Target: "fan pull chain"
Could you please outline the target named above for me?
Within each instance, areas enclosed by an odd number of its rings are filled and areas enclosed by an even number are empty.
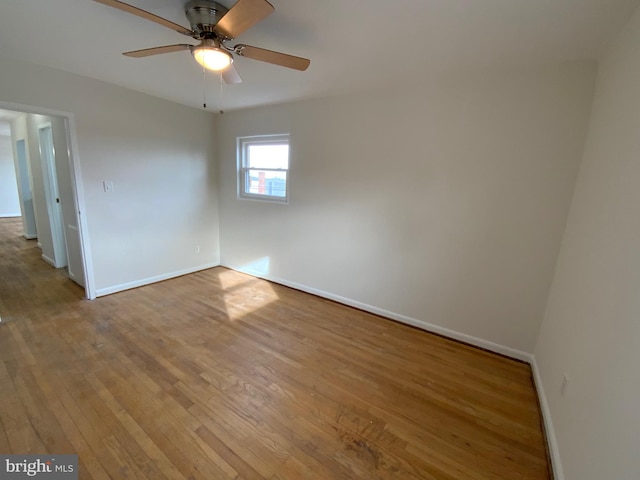
[[[223,104],[223,78],[222,71],[220,71],[219,84],[219,104],[221,108]],[[221,115],[223,111],[224,110],[220,110]]]
[[[207,108],[206,99],[206,70],[203,65],[203,77],[202,75],[203,80],[202,84],[203,102],[203,108],[205,109]]]

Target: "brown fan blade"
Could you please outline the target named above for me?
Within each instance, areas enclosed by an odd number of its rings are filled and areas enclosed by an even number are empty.
[[[129,57],[140,58],[155,55],[174,52],[186,50],[189,50],[192,46],[188,44],[177,44],[165,46],[156,47],[126,52],[122,54]]]
[[[236,38],[242,33],[266,17],[274,11],[274,7],[266,0],[238,0],[236,4],[229,10],[217,24],[214,29],[216,33],[228,39],[232,39]]]
[[[221,72],[222,78],[226,84],[238,84],[243,82],[239,74],[235,68],[233,64],[231,65]]]
[[[192,31],[180,25],[141,9],[117,0],[94,0],[95,2],[103,4],[126,12],[162,25],[184,35],[191,36],[195,35]]]
[[[290,55],[252,46],[240,44],[234,47],[234,51],[238,54],[245,57],[285,67],[302,71],[306,70],[310,64],[310,60],[305,58]]]

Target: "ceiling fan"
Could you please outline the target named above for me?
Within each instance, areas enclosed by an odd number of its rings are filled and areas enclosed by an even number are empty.
[[[220,72],[224,81],[229,84],[234,84],[242,81],[233,64],[233,54],[301,71],[306,70],[310,64],[310,60],[303,58],[244,44],[228,46],[227,42],[231,41],[273,12],[275,8],[266,0],[239,0],[229,9],[213,0],[192,0],[185,4],[185,13],[191,27],[189,29],[139,8],[117,0],[93,0],[99,3],[109,6],[157,23],[199,41],[199,45],[183,44],[176,44],[126,52],[122,55],[137,58],[185,50],[190,50],[196,61],[206,69]]]

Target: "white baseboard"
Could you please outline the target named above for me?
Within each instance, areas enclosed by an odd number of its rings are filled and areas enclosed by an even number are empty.
[[[47,256],[43,253],[41,256],[42,260],[46,262],[48,264],[57,269],[62,268],[66,266],[66,264],[61,265],[57,265],[54,260]]]
[[[56,265],[53,259],[50,258],[44,254],[42,254],[41,257],[45,262],[55,268],[56,268]]]
[[[187,269],[138,280],[117,285],[96,289],[96,296],[99,297],[139,287],[166,280],[177,277],[219,266],[219,263],[210,263]]]
[[[429,323],[425,321],[392,312],[330,293],[256,271],[251,269],[222,264],[224,267],[280,284],[308,293],[325,298],[403,323],[434,333],[491,351],[496,353],[528,363],[532,369],[533,377],[539,399],[546,437],[548,444],[551,464],[554,475],[554,480],[565,480],[550,411],[535,358],[533,354],[515,349]]]
[[[392,312],[357,301],[280,278],[249,269],[230,265],[222,265],[227,268],[270,281],[347,305],[427,331],[469,344],[512,358],[529,363],[532,369],[533,377],[537,391],[551,458],[551,462],[555,480],[565,480],[563,473],[557,442],[549,408],[535,358],[533,354],[515,349],[446,328],[421,320]],[[96,290],[96,295],[99,297],[181,276],[221,265],[217,263],[211,263],[192,268],[152,277]]]
[[[15,213],[17,214],[0,214],[0,218],[17,218],[21,217],[21,214],[19,213]]]
[[[28,240],[38,239],[37,238],[37,234],[31,235],[27,234],[23,234],[23,237]],[[40,246],[39,244],[38,246]]]
[[[310,287],[249,269],[222,264],[224,267],[280,284],[308,293],[322,297],[378,315],[430,332],[479,347],[505,356],[530,363],[532,358],[531,354],[459,332],[424,321],[389,311],[354,300]]]
[[[532,369],[533,377],[537,392],[542,416],[544,424],[545,432],[550,454],[554,480],[565,480],[562,466],[561,459],[550,410],[537,363],[535,358],[532,354],[530,364]]]

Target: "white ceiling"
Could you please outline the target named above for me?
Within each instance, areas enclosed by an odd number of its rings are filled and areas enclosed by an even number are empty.
[[[640,0],[271,0],[276,12],[238,38],[239,42],[310,58],[312,66],[304,73],[243,58],[236,58],[236,67],[245,82],[220,88],[213,75],[206,80],[209,109],[226,110],[303,98],[328,96],[360,89],[387,87],[396,89],[429,76],[460,69],[534,65],[597,57],[630,17]],[[124,58],[120,52],[176,43],[189,43],[190,39],[164,27],[89,0],[1,0],[0,5],[0,55],[17,58],[102,80],[194,107],[202,107],[202,71],[187,51],[139,59]],[[128,0],[134,5],[188,27],[183,11],[184,0]],[[235,0],[218,0],[230,7]]]

